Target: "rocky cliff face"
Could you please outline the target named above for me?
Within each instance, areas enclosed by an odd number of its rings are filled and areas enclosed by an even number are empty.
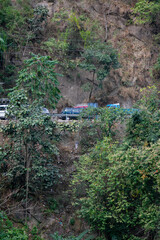
[[[101,104],[120,102],[123,107],[130,107],[137,99],[139,95],[139,89],[146,86],[152,82],[150,71],[157,58],[158,52],[153,40],[152,29],[149,25],[138,25],[134,24],[132,13],[132,8],[136,1],[124,0],[115,0],[113,1],[109,0],[105,1],[101,0],[58,0],[60,1],[52,0],[41,2],[38,3],[48,7],[50,16],[50,20],[54,15],[54,14],[62,9],[68,11],[73,11],[79,14],[85,14],[92,19],[99,21],[102,28],[101,36],[100,36],[103,41],[110,41],[114,47],[119,51],[119,60],[121,65],[120,69],[112,71],[109,76],[105,79],[102,90],[94,90],[94,97],[93,101],[97,101]],[[88,93],[84,91],[81,86],[87,73],[85,72],[72,72],[72,78],[65,76],[60,80],[60,87],[63,97],[64,97],[60,104],[64,104],[72,105],[78,103],[83,102],[88,100]],[[47,27],[51,27],[50,23]]]

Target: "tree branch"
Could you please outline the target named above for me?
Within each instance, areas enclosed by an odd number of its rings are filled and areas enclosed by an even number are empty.
[[[99,85],[91,80],[92,79],[86,78],[88,82],[89,81],[90,82],[94,85],[98,87]]]

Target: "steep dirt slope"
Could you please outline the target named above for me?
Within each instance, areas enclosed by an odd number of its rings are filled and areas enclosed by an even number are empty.
[[[147,25],[140,26],[133,23],[132,8],[136,1],[124,0],[116,0],[112,1],[108,0],[105,1],[101,0],[79,0],[75,1],[71,0],[51,1],[47,0],[39,3],[48,7],[51,20],[55,13],[63,9],[65,11],[73,11],[80,15],[81,14],[85,14],[92,19],[97,19],[101,24],[103,31],[100,36],[103,41],[110,41],[115,48],[118,49],[119,55],[119,60],[121,64],[121,68],[111,72],[110,76],[107,77],[104,82],[103,90],[97,90],[94,94],[96,98],[92,100],[98,101],[102,105],[107,103],[116,102],[120,102],[125,107],[130,107],[137,98],[139,89],[148,85],[152,80],[150,76],[150,71],[157,58],[158,53],[157,48],[153,42],[152,29]],[[71,105],[85,101],[88,99],[88,93],[84,92],[80,85],[84,80],[85,72],[80,72],[80,75],[73,71],[72,76],[73,76],[72,80],[65,76],[60,79],[60,87],[63,97],[63,102]],[[50,32],[52,31],[52,24],[49,24]]]

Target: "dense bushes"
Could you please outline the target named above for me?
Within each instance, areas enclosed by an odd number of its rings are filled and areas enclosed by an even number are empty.
[[[160,197],[159,186],[159,175],[160,167],[159,163],[160,153],[160,142],[153,145],[151,147],[138,149],[136,148],[129,148],[125,150],[105,139],[100,143],[98,143],[89,156],[83,156],[77,165],[78,172],[75,177],[74,183],[85,185],[86,192],[86,196],[79,196],[79,203],[81,206],[80,214],[89,221],[93,229],[107,236],[113,237],[115,235],[119,239],[128,239],[132,234],[135,236],[146,236],[146,238],[156,230],[159,223],[159,201]]]
[[[90,224],[94,230],[107,239],[130,240],[136,239],[157,240],[160,238],[159,228],[160,216],[159,212],[160,208],[159,204],[160,198],[160,179],[159,175],[160,169],[160,151],[159,128],[160,117],[156,102],[156,94],[153,102],[153,89],[149,88],[148,94],[143,97],[141,102],[143,111],[136,111],[128,121],[127,136],[123,143],[115,142],[110,135],[97,143],[92,149],[90,153],[82,156],[76,165],[77,171],[74,177],[73,184],[75,187],[75,195],[76,201],[80,208],[80,213]],[[77,189],[83,189],[82,193]]]
[[[39,236],[38,235],[38,231],[36,227],[33,227],[30,231],[27,225],[23,226],[23,227],[21,226],[15,227],[12,222],[13,221],[9,220],[7,216],[2,212],[0,212],[0,239],[7,240],[29,240],[27,239],[36,240],[44,240]]]

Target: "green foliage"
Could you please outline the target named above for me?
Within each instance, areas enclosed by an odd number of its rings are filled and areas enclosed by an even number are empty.
[[[116,123],[118,123],[122,122],[125,116],[125,114],[121,109],[97,108],[87,108],[80,114],[80,118],[82,118],[82,120],[79,125],[80,144],[81,144],[82,151],[86,152],[89,149],[94,146],[97,142],[97,141],[101,141],[104,137],[108,136],[112,137],[116,135],[116,131],[115,127]]]
[[[56,40],[55,38],[52,38],[48,39],[48,41],[44,42],[44,45],[46,45],[48,49],[48,50],[51,54],[53,52],[53,48],[56,53],[57,51],[57,55],[61,50],[64,56],[64,53],[65,55],[68,49],[68,43],[65,41],[60,41],[62,40],[56,41]]]
[[[56,23],[56,26],[58,23],[58,25],[62,23],[63,22],[64,23],[68,18],[68,12],[63,9],[62,8],[59,12],[55,12],[53,17],[52,20],[53,23]]]
[[[133,10],[133,13],[136,14],[136,21],[141,24],[147,23],[148,22],[150,23],[155,22],[159,19],[160,5],[160,1],[158,0],[157,1],[139,0],[136,4]]]
[[[145,88],[141,89],[141,96],[142,96],[140,100],[140,101],[137,102],[137,106],[138,104],[140,108],[146,110],[150,111],[152,113],[156,112],[159,108],[160,100],[158,94],[159,94],[158,90],[156,86],[152,85],[153,86],[149,86]]]
[[[26,199],[28,197],[29,192],[39,192],[51,189],[58,179],[58,170],[55,168],[53,163],[57,154],[57,149],[55,145],[57,138],[55,132],[55,123],[52,122],[49,115],[42,114],[42,108],[45,103],[53,106],[57,101],[59,97],[58,81],[56,77],[57,75],[54,71],[55,61],[50,61],[48,56],[38,56],[34,55],[31,59],[26,60],[24,69],[20,71],[19,76],[17,80],[17,84],[9,95],[10,99],[10,104],[7,110],[10,120],[7,125],[2,126],[3,134],[9,138],[8,145],[1,149],[3,153],[0,160],[1,170],[6,177],[6,182],[9,187],[18,189],[22,196],[23,191],[26,191]],[[6,161],[7,158],[8,164]]]
[[[96,79],[101,82],[109,73],[112,68],[116,69],[117,68],[119,67],[117,51],[110,46],[105,43],[97,42],[88,47],[86,47],[84,53],[82,54],[82,58],[83,60],[81,64],[80,63],[80,67],[90,72],[92,72],[96,73],[97,77]]]
[[[70,220],[70,225],[74,226],[75,222],[75,220],[76,219],[72,218]]]
[[[11,64],[8,64],[2,68],[4,69],[0,71],[0,78],[3,83],[4,83],[3,86],[3,92],[6,91],[7,93],[7,90],[5,89],[11,88],[13,85],[13,83],[15,79],[16,75],[15,70],[16,72],[16,68],[15,65]]]
[[[4,51],[5,52],[7,48],[6,46],[7,44],[7,38],[5,32],[1,32],[0,37],[0,50],[1,58]]]
[[[15,68],[14,64],[7,64],[5,57],[5,54],[8,49],[8,45],[7,45],[9,40],[6,33],[2,30],[0,34],[0,76],[1,82],[4,84],[1,86],[0,87],[1,88],[0,91],[2,95],[7,87],[8,88],[11,87],[14,80],[16,74],[15,73]]]
[[[77,167],[77,172],[74,177],[73,183],[75,186],[83,184],[83,188],[85,188],[86,194],[79,197],[76,201],[81,207],[80,212],[82,217],[84,217],[90,223],[94,230],[111,237],[116,236],[117,238],[122,240],[135,239],[140,236],[138,233],[143,232],[150,233],[156,231],[160,219],[159,210],[159,199],[160,195],[159,186],[159,172],[160,142],[151,146],[152,147],[138,149],[134,148],[130,148],[126,150],[119,148],[117,144],[113,144],[110,140],[105,138],[103,141],[97,144],[90,154],[84,155],[76,165]]]
[[[3,212],[0,212],[0,239],[7,240],[27,240],[28,238],[27,234],[26,233],[24,228],[19,228],[13,227],[13,223],[7,218]]]
[[[59,205],[57,201],[52,197],[50,197],[47,199],[47,203],[49,210],[52,210],[50,211],[54,212],[54,210],[58,209]]]
[[[109,75],[111,69],[116,69],[120,67],[118,60],[118,55],[116,50],[109,45],[105,43],[103,43],[99,41],[95,41],[94,43],[85,47],[84,51],[81,55],[81,61],[79,65],[79,67],[86,70],[93,74],[92,79],[90,79],[92,86],[90,91],[89,98],[90,99],[92,95],[93,89],[95,85],[102,88],[102,83],[105,78]]]
[[[79,122],[72,120],[74,121],[66,122],[57,122],[56,126],[59,131],[60,135],[61,134],[65,132],[77,132],[79,128]]]
[[[45,42],[44,43],[45,47],[44,48],[49,50],[51,52],[52,50],[52,54],[56,54],[59,59],[63,62],[64,62],[64,58],[68,60],[74,58],[79,55],[79,53],[83,47],[83,40],[80,33],[81,31],[82,26],[81,22],[77,16],[73,12],[69,17],[69,13],[66,12],[62,10],[59,12],[55,13],[54,17],[52,21],[55,25],[56,29],[58,24],[65,24],[66,26],[65,30],[63,32],[59,32],[58,36],[56,38],[52,38]],[[57,32],[60,31],[58,27]]]
[[[143,97],[137,104],[141,110],[134,112],[127,120],[124,113],[120,109],[114,110],[120,111],[118,115],[115,113],[118,118],[112,117],[110,115],[114,109],[110,109],[111,113],[105,112],[101,115],[97,112],[106,124],[102,131],[108,137],[102,137],[98,143],[92,146],[90,153],[84,154],[79,161],[75,163],[77,170],[74,175],[73,182],[75,193],[75,201],[79,208],[80,215],[85,218],[95,231],[109,239],[128,240],[139,239],[145,239],[147,240],[160,238],[159,228],[160,216],[159,212],[160,188],[160,166],[159,162],[160,156],[160,122],[159,99],[156,95],[157,91],[155,87],[148,87],[148,89],[143,89]],[[115,142],[113,136],[109,130],[112,130],[113,124],[120,120],[122,116],[128,122],[127,137],[122,144]],[[95,117],[92,111],[92,117]],[[98,109],[94,111],[100,111]]]
[[[159,33],[154,36],[155,43],[160,44],[160,33]]]
[[[53,54],[56,53],[57,57],[61,59],[61,61],[64,61],[64,56],[67,61],[68,61],[77,57],[80,57],[80,52],[82,52],[85,46],[89,45],[97,35],[97,32],[100,28],[99,23],[94,20],[92,20],[88,18],[84,15],[77,16],[74,12],[70,13],[63,10],[59,10],[61,11],[55,13],[53,19],[52,17],[52,21],[55,25],[55,28],[57,28],[57,32],[59,32],[58,36],[54,38],[49,39],[48,41],[44,42],[45,47],[44,48],[49,50],[51,53],[51,50]],[[66,27],[64,31],[60,31],[59,27],[60,23],[62,25],[66,25]]]
[[[31,240],[45,240],[39,236],[39,232],[36,226],[34,226],[31,230],[28,235],[30,236]]]
[[[24,45],[27,41],[28,26],[27,22],[28,18],[32,17],[33,10],[30,5],[30,0],[22,0],[16,1],[16,5],[10,0],[0,0],[0,40],[1,38],[0,45],[0,74],[4,77],[1,79],[4,84],[2,89],[1,87],[1,94],[6,95],[5,90],[5,89],[9,88],[13,85],[17,70],[15,68],[14,73],[11,77],[8,78],[8,74],[6,70],[8,68],[12,65],[13,67],[15,64],[15,52],[20,52],[20,50]]]
[[[41,34],[43,29],[46,27],[48,14],[48,10],[45,6],[41,6],[41,5],[37,7],[34,10],[34,17],[30,19],[28,19],[29,27],[30,30],[34,35],[36,37]]]
[[[18,40],[22,38],[16,39],[16,37],[12,35],[19,35],[21,32],[23,35],[27,32],[25,30],[26,24],[26,19],[32,15],[32,9],[30,6],[30,1],[25,1],[17,2],[17,5],[12,5],[11,0],[5,0],[7,1],[1,0],[0,1],[0,21],[1,29],[5,30],[8,36],[9,34],[14,39]],[[23,34],[22,32],[23,29]]]
[[[93,24],[95,27],[95,21],[92,22],[92,24],[93,25],[89,24],[89,19],[85,18],[86,17],[80,15],[79,18],[74,12],[72,13],[71,13],[68,19],[66,31],[65,32],[61,34],[60,39],[62,38],[63,39],[67,42],[68,42],[69,47],[68,50],[68,55],[71,57],[80,57],[80,53],[83,52],[84,47],[90,45],[92,42],[93,44],[93,39],[96,35],[97,33],[98,27],[94,29]],[[84,18],[87,22],[88,19],[88,24],[87,25],[84,21]]]
[[[30,231],[28,227],[29,226],[24,226],[20,228],[20,227],[18,228],[13,226],[13,222],[9,220],[7,216],[2,212],[0,212],[0,239],[7,240],[29,240],[27,239],[36,240],[43,240],[39,235],[37,227],[35,225]]]
[[[57,76],[61,76],[55,72],[55,66],[57,63],[57,61],[52,60],[51,61],[49,56],[41,56],[32,54],[32,58],[25,60],[25,64],[23,69],[19,72],[19,76],[17,80],[16,81],[16,87],[13,89],[17,89],[24,88],[27,92],[27,94],[29,101],[37,100],[41,101],[42,106],[43,105],[49,105],[53,107],[55,107],[55,105],[59,99],[60,97],[59,93]]]
[[[1,161],[1,171],[6,177],[6,184],[10,187],[18,189],[20,188],[21,195],[23,190],[26,186],[26,174],[29,169],[30,180],[29,178],[29,191],[33,193],[38,192],[44,191],[52,188],[58,179],[58,169],[54,167],[53,163],[56,157],[57,153],[57,149],[55,145],[56,140],[55,133],[55,125],[50,119],[50,117],[45,115],[41,113],[41,106],[35,103],[28,105],[28,100],[24,90],[15,90],[10,96],[10,106],[8,109],[9,116],[14,119],[9,121],[7,125],[2,128],[4,133],[10,140],[8,145],[4,146],[3,150],[5,154],[1,156],[0,163]],[[3,167],[5,162],[5,168]]]
[[[152,74],[155,79],[159,81],[160,77],[160,55],[159,55],[156,63],[153,67]]]
[[[82,88],[84,92],[89,92],[92,88],[92,84],[87,82],[88,83],[84,83],[81,87]]]
[[[126,138],[130,145],[136,145],[136,146],[145,144],[146,145],[150,144],[151,143],[155,143],[160,137],[160,118],[159,101],[157,89],[153,86],[151,87],[146,88],[148,89],[143,89],[143,96],[139,102],[137,104],[141,110],[132,115],[128,122],[127,129],[127,138]]]
[[[54,240],[82,240],[83,239],[88,240],[93,239],[93,236],[89,235],[91,236],[84,238],[84,237],[88,232],[88,230],[85,230],[85,231],[80,234],[80,235],[76,237],[74,236],[64,237],[60,235],[59,236],[57,232],[51,235],[51,236],[53,239]]]

